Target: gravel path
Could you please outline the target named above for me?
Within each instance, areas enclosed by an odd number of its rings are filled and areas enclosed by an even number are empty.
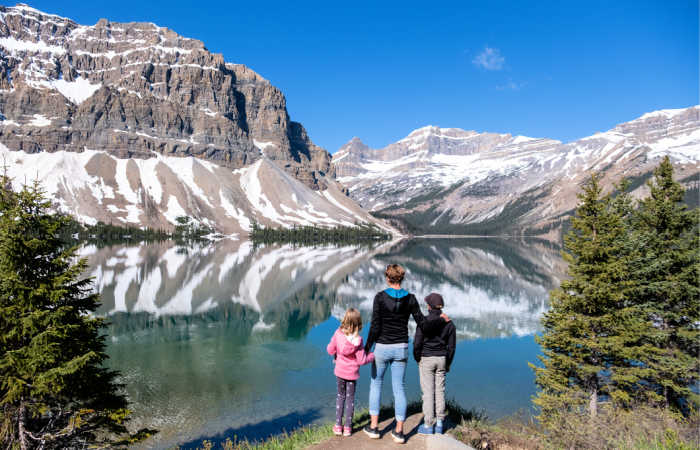
[[[422,418],[422,413],[410,415],[404,425],[404,430],[407,439],[405,444],[398,444],[393,441],[390,434],[393,424],[393,418],[380,422],[379,427],[381,439],[371,439],[360,429],[353,430],[353,435],[349,437],[334,437],[309,448],[309,450],[468,450],[473,449],[447,435],[431,436],[425,436],[417,434],[417,430]]]

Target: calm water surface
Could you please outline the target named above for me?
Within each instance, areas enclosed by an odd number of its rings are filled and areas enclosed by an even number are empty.
[[[109,317],[109,364],[121,372],[134,412],[133,425],[155,427],[161,432],[145,444],[148,448],[191,447],[203,439],[220,440],[234,436],[258,439],[302,424],[326,422],[334,417],[335,382],[331,357],[324,350],[347,307],[358,307],[368,325],[374,293],[384,288],[383,271],[388,263],[402,264],[408,272],[404,287],[421,299],[432,291],[442,293],[446,310],[458,328],[457,354],[448,378],[448,394],[466,407],[482,409],[493,418],[529,408],[534,389],[533,376],[526,362],[534,362],[539,350],[532,337],[539,331],[539,318],[547,307],[548,290],[557,284],[563,267],[557,250],[537,241],[493,239],[420,239],[382,245],[375,248],[270,246],[254,249],[250,242],[226,240],[199,248],[180,249],[171,242],[132,247],[84,248],[103,301],[99,314]],[[366,365],[361,371],[356,400],[359,407],[367,406],[370,369]],[[408,398],[420,398],[417,364],[411,358],[407,374]],[[390,383],[385,383],[383,403],[391,403]]]

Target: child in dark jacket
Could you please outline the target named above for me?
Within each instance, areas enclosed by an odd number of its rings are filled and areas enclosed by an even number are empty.
[[[442,434],[444,426],[445,412],[445,379],[454,357],[456,346],[456,328],[452,322],[446,322],[440,317],[444,303],[442,296],[436,293],[432,293],[425,298],[429,311],[427,321],[440,321],[438,326],[425,327],[425,335],[420,326],[416,328],[413,353],[416,360],[419,364],[420,381],[422,394],[424,421],[417,431],[421,434],[428,435],[435,433]]]

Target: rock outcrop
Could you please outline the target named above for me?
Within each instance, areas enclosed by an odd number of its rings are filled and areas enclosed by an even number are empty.
[[[252,164],[264,155],[312,189],[326,189],[326,176],[333,176],[329,153],[312,143],[302,125],[289,119],[283,94],[258,74],[243,65],[224,62],[223,55],[210,53],[201,41],[182,37],[173,31],[150,23],[117,23],[102,19],[93,26],[80,25],[69,19],[44,13],[22,4],[12,7],[0,7],[0,142],[12,150],[22,150],[29,153],[66,151],[101,150],[119,158],[151,158],[156,155],[193,156],[233,169]]]

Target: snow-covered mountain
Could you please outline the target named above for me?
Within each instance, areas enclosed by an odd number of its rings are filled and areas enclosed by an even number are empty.
[[[0,155],[16,188],[37,178],[42,186],[57,204],[58,209],[70,213],[81,221],[90,224],[100,221],[158,228],[172,225],[178,216],[187,215],[226,234],[237,234],[243,238],[250,229],[252,221],[271,226],[318,225],[324,226],[345,225],[351,226],[358,221],[383,224],[362,209],[339,189],[338,184],[330,179],[325,190],[313,190],[292,176],[266,157],[262,158],[248,166],[235,170],[192,157],[158,156],[147,159],[120,159],[104,151],[88,150],[79,153],[66,151],[29,153],[21,151],[10,151],[0,143]]]
[[[186,215],[228,234],[246,232],[252,220],[271,226],[303,224],[332,225],[376,221],[349,199],[335,182],[328,151],[314,145],[301,125],[289,119],[283,94],[266,80],[243,65],[225,62],[221,54],[211,54],[200,41],[181,37],[173,31],[150,23],[116,23],[102,19],[91,27],[20,4],[14,7],[0,6],[0,152],[16,186],[38,178],[60,207],[87,223],[101,221],[171,229],[177,216]]]
[[[643,181],[649,178],[654,167],[664,155],[670,155],[676,170],[676,177],[689,189],[689,197],[697,197],[700,154],[700,106],[681,109],[655,111],[611,130],[566,144],[553,140],[427,126],[416,130],[403,139],[382,149],[372,150],[355,138],[332,155],[339,181],[349,187],[351,197],[378,216],[393,220],[418,233],[537,234],[556,234],[576,204],[576,194],[583,179],[593,172],[602,172],[604,186],[609,188],[623,176],[632,179],[636,195],[645,189]]]

